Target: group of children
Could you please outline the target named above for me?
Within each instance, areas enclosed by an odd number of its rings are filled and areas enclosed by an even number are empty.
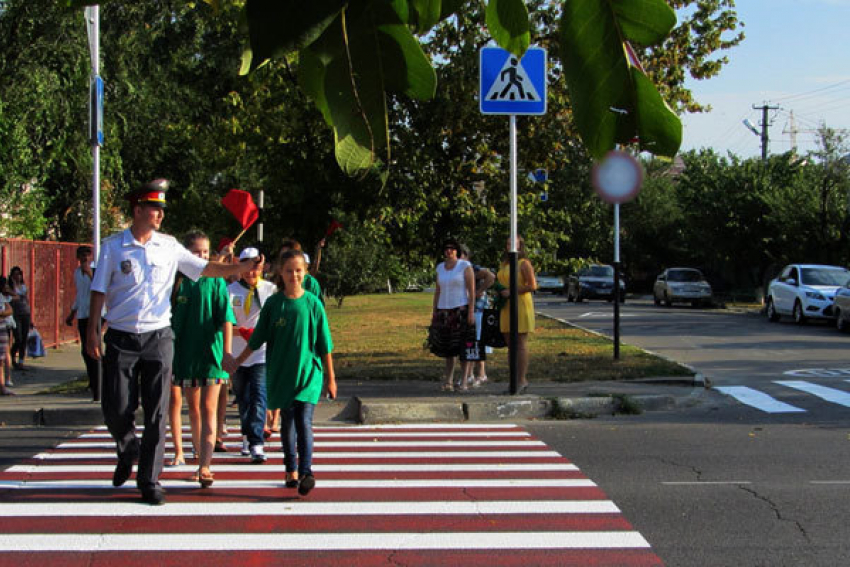
[[[8,279],[0,274],[0,395],[5,396],[15,395],[9,386],[13,386],[11,372],[12,366],[17,370],[28,370],[24,363],[27,352],[27,339],[31,323],[31,319],[27,288],[24,282],[22,269],[18,266],[14,266],[10,271]]]
[[[264,444],[276,411],[280,412],[281,432],[287,487],[297,488],[300,495],[307,495],[316,484],[311,469],[313,441],[312,424],[313,410],[326,386],[329,398],[335,398],[337,390],[331,352],[333,345],[318,283],[307,271],[307,260],[297,241],[286,240],[272,269],[272,283],[263,278],[263,264],[256,264],[230,284],[219,278],[202,278],[196,282],[178,277],[172,296],[172,327],[175,337],[170,416],[174,455],[167,465],[185,465],[181,421],[182,397],[188,402],[193,444],[199,467],[191,478],[205,488],[213,485],[214,477],[210,467],[214,450],[223,448],[221,430],[225,408],[219,402],[230,378],[239,409],[244,454],[257,464],[265,462]],[[192,232],[184,237],[184,247],[205,260],[210,257],[210,240],[201,232]],[[257,248],[247,248],[239,256],[240,260],[260,257]]]

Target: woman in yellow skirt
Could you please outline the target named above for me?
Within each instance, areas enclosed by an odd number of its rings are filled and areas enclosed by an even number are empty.
[[[521,237],[517,236],[518,278],[518,287],[517,291],[518,301],[517,385],[517,393],[521,394],[525,392],[528,386],[527,378],[528,358],[528,335],[535,329],[535,316],[532,297],[532,293],[537,289],[537,284],[533,266],[528,259],[524,241]],[[510,263],[509,259],[510,237],[507,244],[507,250],[503,256],[497,278],[503,288],[500,293],[505,298],[510,298]],[[510,303],[509,299],[503,305],[500,315],[500,329],[504,335],[506,343],[510,344]]]

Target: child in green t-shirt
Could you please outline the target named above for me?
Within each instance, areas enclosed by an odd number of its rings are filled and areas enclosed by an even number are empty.
[[[216,433],[218,398],[221,386],[227,384],[228,374],[222,363],[224,358],[231,358],[232,325],[236,322],[224,279],[203,277],[196,282],[182,278],[176,283],[172,303],[172,328],[175,336],[171,401],[169,410],[175,454],[170,464],[179,465],[185,462],[182,449],[181,397],[185,396],[188,402],[193,444],[197,451],[199,470],[194,478],[204,488],[213,484],[213,475],[210,468]],[[184,244],[190,252],[204,259],[209,258],[209,239],[201,232],[191,232],[184,237]]]
[[[324,308],[316,296],[306,292],[302,286],[307,271],[303,252],[291,248],[280,255],[276,270],[279,291],[265,302],[262,308],[257,325],[243,352],[232,362],[228,361],[227,371],[233,372],[257,349],[267,343],[267,399],[269,408],[282,410],[282,440],[287,487],[298,487],[299,494],[307,495],[315,485],[312,469],[313,436],[312,423],[313,412],[322,392],[324,372],[327,371],[327,391],[331,399],[336,398],[337,388],[331,352],[333,345]]]

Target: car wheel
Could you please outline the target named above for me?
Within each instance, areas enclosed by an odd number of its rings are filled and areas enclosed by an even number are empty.
[[[575,301],[576,303],[580,303],[584,300],[583,299],[581,296],[580,291],[577,291],[575,297]]]
[[[775,322],[779,321],[780,317],[775,308],[773,300],[768,297],[766,311],[767,317],[769,322]]]
[[[702,304],[701,301],[697,300],[693,301],[691,303],[692,308],[697,308],[701,307]]]
[[[672,303],[666,290],[664,293],[664,302],[667,307],[669,307],[673,304]]]
[[[661,305],[661,301],[660,299],[654,291],[653,294],[653,299],[654,303],[656,306],[660,306]]]
[[[803,309],[800,301],[798,300],[794,303],[793,313],[793,317],[795,324],[802,325],[806,323],[806,318],[803,312]]]

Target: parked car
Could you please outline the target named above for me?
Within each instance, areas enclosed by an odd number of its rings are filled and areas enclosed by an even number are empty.
[[[804,324],[808,318],[830,319],[834,317],[834,299],[837,291],[850,280],[850,271],[839,266],[808,264],[792,264],[785,267],[777,278],[770,282],[766,299],[766,314],[769,321],[778,321],[782,315],[790,315],[797,324]]]
[[[564,287],[564,282],[562,277],[549,272],[542,272],[536,275],[537,285],[537,290],[555,293],[559,293],[563,291]]]
[[[663,302],[668,306],[675,302],[689,302],[695,307],[711,304],[712,300],[712,289],[700,270],[692,268],[685,268],[680,267],[667,269],[657,277],[653,290],[654,304],[659,305]]]
[[[614,268],[609,265],[592,265],[582,268],[568,278],[566,289],[567,301],[580,302],[585,299],[605,299],[612,302],[614,295]],[[619,283],[619,294],[621,303],[625,301],[625,282],[621,279]]]

